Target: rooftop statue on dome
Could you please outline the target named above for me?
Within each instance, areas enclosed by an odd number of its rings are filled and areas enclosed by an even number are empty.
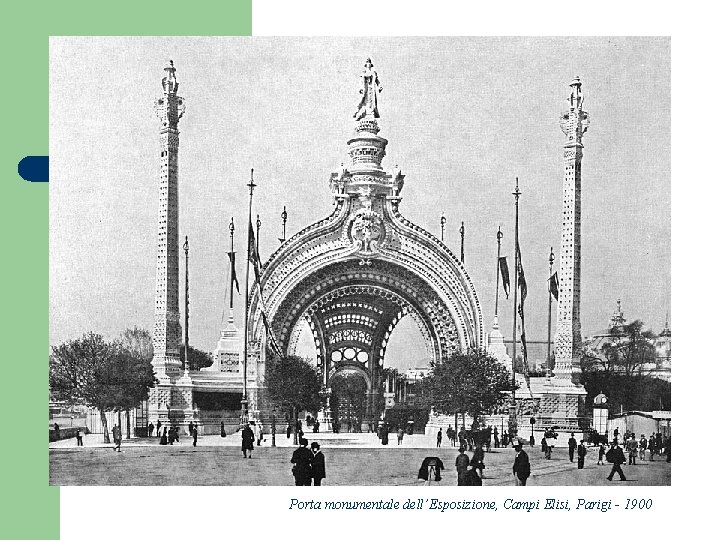
[[[363,85],[360,91],[362,97],[358,105],[358,109],[354,116],[357,121],[367,116],[371,118],[380,118],[377,106],[377,94],[382,91],[377,73],[369,57],[364,66],[364,70],[362,75]]]

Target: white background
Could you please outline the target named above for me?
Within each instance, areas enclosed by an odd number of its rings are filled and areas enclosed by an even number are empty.
[[[394,2],[282,1],[260,0],[253,4],[253,34],[263,35],[672,35],[673,127],[673,311],[674,455],[672,487],[578,488],[495,488],[482,490],[382,488],[327,488],[321,491],[274,488],[61,488],[61,523],[62,539],[161,538],[266,538],[300,535],[318,538],[411,535],[446,537],[457,534],[505,536],[627,536],[659,539],[691,534],[710,534],[715,480],[717,409],[710,405],[717,390],[717,356],[714,345],[717,298],[717,239],[706,231],[716,231],[717,169],[715,158],[717,151],[717,14],[708,10],[712,3],[683,2],[674,7],[662,2],[518,2],[484,5],[479,2]],[[488,514],[467,512],[287,512],[290,498],[300,493],[328,500],[404,499],[433,496],[444,499],[473,498],[502,502],[507,496],[532,500],[552,497],[572,500],[577,497],[619,500],[626,497],[653,498],[652,511],[596,513],[572,512],[499,512]]]

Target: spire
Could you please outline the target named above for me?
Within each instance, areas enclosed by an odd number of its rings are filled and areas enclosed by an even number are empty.
[[[666,312],[665,324],[663,329],[660,333],[659,336],[663,337],[667,336],[671,336],[671,332],[669,324],[669,311]]]
[[[621,306],[621,301],[619,298],[617,301],[617,306],[616,310],[611,317],[609,329],[611,330],[615,329],[624,330],[626,320],[622,311]]]
[[[371,59],[367,58],[361,76],[360,101],[354,114],[355,124],[353,134],[347,143],[350,160],[350,166],[343,165],[331,174],[330,184],[336,199],[359,196],[366,207],[378,197],[393,198],[399,201],[399,195],[404,184],[404,175],[397,164],[389,174],[382,168],[382,161],[385,156],[385,150],[388,140],[378,135],[380,128],[377,120],[380,116],[378,108],[378,95],[382,90],[379,78]]]

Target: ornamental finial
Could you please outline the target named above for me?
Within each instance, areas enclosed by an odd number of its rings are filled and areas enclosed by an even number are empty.
[[[176,70],[174,64],[172,60],[169,60],[164,69],[166,73],[165,77],[162,80],[162,85],[165,93],[176,93],[178,89],[179,85],[176,78],[175,74]]]

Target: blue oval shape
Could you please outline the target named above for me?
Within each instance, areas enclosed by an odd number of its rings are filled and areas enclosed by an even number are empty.
[[[49,156],[25,156],[18,164],[18,174],[25,180],[31,182],[49,182]]]

